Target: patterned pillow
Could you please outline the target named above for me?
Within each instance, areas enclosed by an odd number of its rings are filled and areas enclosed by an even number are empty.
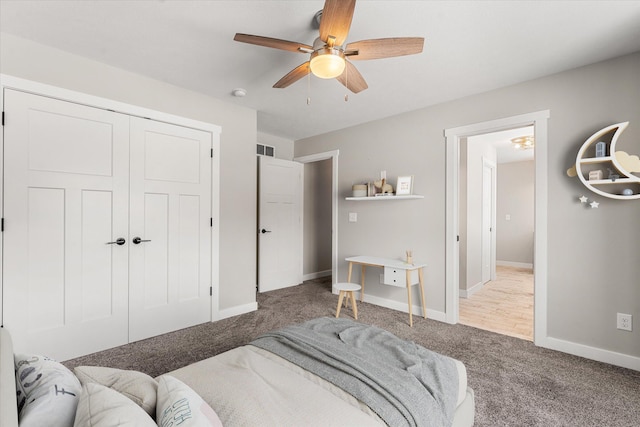
[[[82,366],[74,368],[75,374],[83,386],[89,383],[95,383],[100,384],[119,392],[133,401],[148,413],[151,417],[155,417],[156,409],[157,381],[145,373],[129,370],[123,370],[105,367],[87,366]]]
[[[162,375],[158,381],[158,387],[156,417],[157,423],[159,427],[171,427],[175,426],[186,427],[222,427],[222,423],[213,409],[193,390],[188,386],[176,378],[166,375]]]
[[[75,418],[74,427],[110,427],[114,426],[125,427],[156,427],[155,423],[147,413],[130,399],[112,389],[96,383],[88,383],[83,386]]]
[[[53,427],[69,427],[73,425],[75,415],[81,389],[80,383],[71,371],[58,362],[43,356],[16,354],[14,358],[16,373],[16,387],[20,427],[40,427],[44,426]]]

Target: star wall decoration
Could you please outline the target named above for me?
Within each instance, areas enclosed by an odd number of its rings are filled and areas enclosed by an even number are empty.
[[[590,203],[588,197],[581,195],[578,199],[582,205],[583,204],[585,204],[585,208],[587,204],[590,208],[594,209],[599,207],[599,202],[592,200]]]

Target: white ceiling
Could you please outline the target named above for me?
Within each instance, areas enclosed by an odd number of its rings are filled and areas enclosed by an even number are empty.
[[[335,80],[303,79],[285,89],[273,89],[272,85],[290,70],[308,59],[307,55],[233,42],[234,33],[241,32],[312,44],[318,33],[311,23],[315,13],[323,7],[323,0],[306,1],[78,0],[0,0],[0,31],[12,34],[257,110],[259,131],[294,140],[327,132],[536,78],[640,50],[640,1],[386,1],[358,0],[348,41],[399,36],[421,36],[425,38],[424,52],[418,55],[369,61],[358,61],[356,65],[368,83],[369,89],[343,100],[347,90]],[[247,95],[242,98],[232,97],[231,90],[239,87],[246,89]]]

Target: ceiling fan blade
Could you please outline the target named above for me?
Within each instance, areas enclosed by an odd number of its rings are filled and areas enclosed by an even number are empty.
[[[367,60],[417,54],[422,52],[424,43],[424,38],[420,37],[400,37],[396,38],[388,38],[364,40],[348,44],[345,54],[351,60]]]
[[[294,83],[300,79],[304,77],[310,73],[310,62],[308,61],[295,68],[273,85],[273,88],[285,88]]]
[[[309,53],[314,50],[311,46],[301,43],[278,39],[260,36],[238,33],[237,32],[233,40],[256,45],[295,52]]]
[[[346,61],[346,65],[345,70],[340,76],[336,77],[338,81],[354,93],[358,93],[368,88],[367,84],[363,77],[353,64],[350,63],[350,61]]]
[[[326,0],[323,10],[319,28],[321,40],[326,43],[329,36],[335,37],[335,46],[342,46],[347,38],[353,17],[356,0]]]

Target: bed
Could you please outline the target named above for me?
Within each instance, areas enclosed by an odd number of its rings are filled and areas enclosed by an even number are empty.
[[[177,402],[190,402],[189,422],[200,420],[203,424],[184,424],[180,425],[269,426],[377,426],[383,425],[472,426],[475,412],[473,390],[467,386],[466,369],[461,362],[432,352],[411,342],[402,340],[381,329],[344,319],[321,318],[265,334],[249,344],[192,364],[152,379],[145,374],[108,368],[92,367],[76,368],[66,384],[55,386],[77,396],[77,412],[69,415],[79,425],[113,425],[115,414],[105,402],[112,398],[121,400],[111,406],[125,405],[142,420],[130,425],[167,425],[167,417],[185,416],[177,411]],[[0,332],[0,427],[18,427],[18,410],[16,398],[16,375],[13,350],[9,333],[3,328]],[[79,415],[87,397],[95,399],[90,406],[96,409],[98,401],[106,409],[89,424],[87,414]],[[82,390],[74,393],[75,381],[82,382]],[[118,414],[118,425],[125,424],[123,412]],[[91,382],[102,382],[100,391],[112,394],[97,394],[98,385]],[[137,389],[123,390],[123,384]],[[150,386],[144,393],[140,391],[146,384]],[[203,408],[200,418],[195,413]],[[73,398],[62,394],[68,402]],[[100,424],[100,416],[107,421]]]

